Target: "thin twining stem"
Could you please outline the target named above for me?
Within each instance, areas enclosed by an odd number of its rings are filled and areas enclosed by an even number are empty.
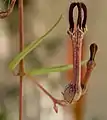
[[[19,18],[19,50],[21,53],[24,49],[24,40],[25,42],[24,35],[24,12],[23,8],[24,4],[23,6],[23,0],[18,0],[18,4]],[[20,82],[19,97],[19,120],[23,120],[23,84],[24,70],[24,61],[23,58],[20,62],[19,67],[19,78]]]
[[[65,100],[59,100],[53,97],[41,84],[39,84],[35,78],[26,73],[25,72],[25,76],[29,79],[33,81],[33,83],[35,83],[47,96],[53,101],[54,107],[53,107],[56,113],[58,112],[58,107],[55,105],[57,104],[64,107],[65,105],[66,107],[67,103]]]
[[[13,10],[16,0],[11,0],[11,2],[9,8],[5,11],[0,11],[0,19],[6,18],[6,17],[10,15]]]

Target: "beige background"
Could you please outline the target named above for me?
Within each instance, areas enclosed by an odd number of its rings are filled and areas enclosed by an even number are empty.
[[[106,90],[107,82],[106,78],[107,74],[107,36],[107,0],[84,0],[87,6],[88,10],[88,20],[87,22],[88,30],[85,41],[86,45],[86,58],[88,58],[88,54],[89,45],[94,42],[98,44],[99,49],[96,58],[96,63],[97,65],[90,79],[89,88],[87,99],[87,104],[85,114],[85,120],[92,120],[92,117],[97,117],[102,120],[107,120],[107,112],[106,114],[107,109],[106,105],[107,97]],[[55,53],[51,57],[47,55],[42,46],[37,49],[37,53],[38,53],[40,58],[45,66],[53,66],[59,64],[65,64],[66,58],[65,59],[66,53],[66,44],[67,36],[66,32],[68,28],[68,10],[70,2],[69,0],[40,0],[36,1],[31,0],[27,6],[25,6],[25,39],[29,42],[32,40],[34,40],[44,34],[56,21],[61,14],[63,14],[63,18],[57,27],[46,39],[52,39],[52,37],[56,39],[61,39],[61,44]],[[10,30],[14,30],[11,25],[8,21],[15,21],[17,24],[17,11],[14,11],[10,17],[6,20],[0,20],[0,42],[1,40],[0,46],[1,50],[0,51],[0,74],[1,78],[0,83],[0,104],[5,103],[6,108],[8,112],[8,118],[12,120],[18,120],[18,96],[15,99],[5,96],[7,91],[14,86],[18,86],[18,79],[12,76],[8,68],[8,63],[15,55],[18,50],[18,29],[16,26],[14,35]],[[47,97],[34,86],[30,81],[26,80],[24,83],[24,120],[35,120],[35,116],[37,120],[45,120],[43,119],[50,120],[63,120],[63,112],[61,108],[58,115],[53,112],[51,102],[48,97]],[[40,82],[48,89],[56,96],[59,97],[61,91],[63,90],[57,81],[61,79],[66,80],[61,73],[52,74],[52,73],[47,76],[38,77],[40,80],[45,79],[51,81],[51,85],[54,84],[58,84],[57,89],[55,87],[49,87],[50,83],[46,82]],[[13,25],[13,27],[15,26],[17,25]],[[11,23],[14,24],[14,22]],[[45,100],[45,105],[44,103]]]

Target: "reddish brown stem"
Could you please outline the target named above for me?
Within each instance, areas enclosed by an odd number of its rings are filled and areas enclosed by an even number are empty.
[[[0,11],[0,19],[6,18],[6,17],[10,15],[13,10],[16,0],[11,0],[11,2],[9,8],[5,11]]]
[[[58,104],[62,106],[66,106],[68,104],[63,100],[59,100],[53,97],[44,87],[37,82],[35,78],[27,74],[25,74],[27,78],[28,78],[34,82],[47,96],[53,101],[54,107],[53,107],[56,113],[58,112],[58,107],[55,105]]]
[[[18,3],[19,15],[19,41],[20,49],[19,47],[20,51],[21,52],[24,48],[24,28],[23,13],[23,0],[20,0],[18,1],[19,5]],[[20,83],[19,99],[19,120],[22,120],[23,116],[23,94],[22,96],[23,92],[22,89],[23,87],[22,82],[24,74],[24,62],[25,61],[21,60],[19,65],[19,69]]]

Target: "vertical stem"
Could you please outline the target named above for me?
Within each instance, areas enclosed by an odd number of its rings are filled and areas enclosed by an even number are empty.
[[[19,47],[20,51],[21,52],[24,48],[24,28],[23,13],[23,0],[19,0],[18,2],[19,16],[19,41],[20,49]],[[21,60],[19,66],[19,70],[20,80],[20,84],[19,99],[19,120],[22,120],[23,114],[23,94],[22,96],[23,92],[22,94],[23,90],[22,92],[23,87],[22,83],[24,72],[24,62],[25,61]]]

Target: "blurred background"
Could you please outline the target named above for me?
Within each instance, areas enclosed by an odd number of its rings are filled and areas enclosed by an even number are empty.
[[[24,13],[25,35],[25,45],[29,44],[33,40],[37,39],[47,31],[54,24],[61,14],[63,14],[63,18],[58,25],[45,39],[39,47],[28,55],[25,59],[26,69],[38,68],[59,65],[66,64],[67,42],[67,36],[66,32],[69,26],[68,21],[68,12],[69,6],[72,1],[68,0],[28,0],[24,0]],[[107,115],[106,110],[107,112],[106,103],[107,99],[106,90],[107,80],[106,82],[107,68],[107,39],[106,41],[107,35],[107,12],[106,14],[107,6],[107,0],[83,0],[87,7],[88,11],[88,22],[87,20],[88,31],[85,38],[85,44],[86,54],[85,58],[88,59],[89,53],[89,45],[94,42],[98,44],[99,49],[96,58],[96,62],[97,66],[93,72],[89,82],[89,89],[87,95],[85,108],[84,115],[85,115],[84,120],[107,120]],[[12,60],[19,51],[19,45],[18,22],[18,2],[17,2],[14,9],[12,13],[8,18],[4,19],[0,19],[0,79],[0,120],[18,120],[19,84],[19,78],[15,76],[14,77],[8,67],[9,62]],[[58,114],[55,113],[53,109],[53,104],[51,100],[39,89],[31,81],[27,79],[23,81],[23,120],[72,120],[72,110],[70,114],[69,111],[65,113],[62,107],[58,106],[59,110]],[[61,73],[60,71],[56,73],[51,73],[47,75],[36,76],[36,78],[51,94],[57,98],[61,99],[62,97],[61,92],[63,91],[66,81],[66,72]],[[7,5],[6,2],[4,5],[4,0],[0,0],[0,9],[5,9]]]

